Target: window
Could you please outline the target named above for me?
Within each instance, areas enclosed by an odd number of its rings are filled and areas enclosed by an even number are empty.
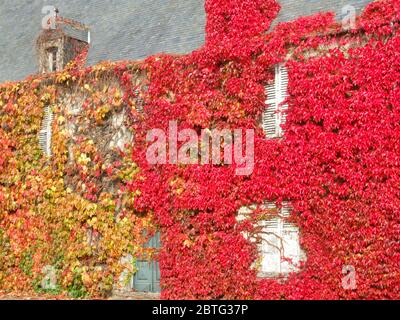
[[[278,64],[280,65],[275,66],[275,78],[272,84],[271,84],[266,87],[267,99],[266,103],[267,107],[263,114],[262,121],[263,128],[268,138],[275,138],[283,136],[283,131],[281,127],[282,124],[285,124],[286,120],[286,115],[283,111],[287,109],[287,104],[281,105],[283,101],[287,98],[288,78],[288,72],[286,68],[283,64]]]
[[[288,274],[298,270],[299,264],[302,259],[303,254],[300,247],[299,236],[299,228],[293,224],[286,221],[286,218],[290,216],[290,211],[289,207],[284,207],[279,211],[279,216],[263,222],[263,229],[262,240],[259,250],[260,248],[261,261],[260,276],[271,277]],[[269,204],[270,208],[275,205]]]
[[[47,156],[51,156],[51,150],[52,130],[53,114],[50,106],[46,105],[44,109],[44,115],[40,132],[39,133],[39,145],[43,153],[47,155]]]
[[[264,208],[271,210],[277,210],[277,214],[273,218],[266,220],[260,222],[261,232],[257,238],[262,241],[258,241],[259,259],[256,265],[260,277],[271,278],[280,276],[284,276],[288,274],[299,270],[300,262],[305,260],[305,254],[300,247],[300,232],[298,227],[287,221],[291,210],[286,203],[280,211],[273,203],[267,203]],[[245,207],[240,210],[238,220],[243,220],[247,214],[251,213],[253,209]],[[251,240],[256,241],[255,238]]]
[[[58,70],[57,67],[57,52],[58,52],[57,48],[51,48],[47,50],[48,56],[48,68],[49,72],[54,72]]]

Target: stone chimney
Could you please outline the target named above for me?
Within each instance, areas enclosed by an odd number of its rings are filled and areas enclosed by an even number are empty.
[[[47,26],[43,26],[43,29],[37,39],[36,46],[38,59],[39,71],[41,74],[55,72],[62,70],[68,63],[76,58],[90,43],[90,31],[88,27],[78,22],[68,19],[60,17],[56,8],[53,15],[49,18]]]

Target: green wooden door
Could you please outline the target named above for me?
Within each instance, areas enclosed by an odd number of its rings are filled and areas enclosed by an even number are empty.
[[[136,291],[141,292],[149,292],[156,293],[160,292],[160,277],[159,262],[155,261],[137,260],[137,266],[138,270],[134,277],[133,282],[133,286]],[[161,244],[160,237],[160,233],[158,233],[144,246],[151,248],[160,248]]]

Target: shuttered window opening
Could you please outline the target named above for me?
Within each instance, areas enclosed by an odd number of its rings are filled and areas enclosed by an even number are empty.
[[[275,203],[267,202],[260,207],[268,210],[274,213],[273,218],[258,222],[257,226],[260,233],[256,236],[246,233],[243,234],[245,238],[253,242],[257,241],[257,245],[259,254],[259,259],[254,265],[258,271],[259,277],[270,278],[285,276],[290,273],[299,271],[299,267],[301,262],[306,260],[305,252],[300,248],[300,229],[295,225],[287,221],[291,214],[291,208],[288,202],[282,202],[282,208],[278,209]],[[248,207],[243,207],[239,210],[237,220],[239,222],[245,221],[257,207],[257,205],[252,205]]]
[[[54,116],[50,106],[45,106],[44,111],[44,117],[43,117],[41,129],[39,133],[39,144],[42,151],[42,152],[48,156],[51,156],[51,152],[52,130],[52,124]]]
[[[285,206],[279,211],[279,216],[264,222],[263,229],[261,250],[261,265],[260,276],[269,277],[273,277],[298,271],[299,264],[304,258],[304,254],[300,247],[299,230],[300,229],[293,224],[286,221],[285,218],[290,216],[290,207]],[[268,207],[272,208],[273,204],[269,204]]]
[[[288,109],[288,104],[282,104],[288,95],[287,91],[288,87],[288,73],[287,68],[282,64],[278,64],[280,65],[275,66],[275,78],[273,82],[269,85],[267,85],[266,89],[267,99],[266,103],[267,107],[263,114],[262,121],[263,130],[268,138],[275,138],[283,136],[283,131],[281,125],[286,123],[286,112],[283,112]]]
[[[47,50],[48,60],[48,71],[50,72],[54,72],[58,71],[57,64],[58,49],[55,47],[54,47]]]

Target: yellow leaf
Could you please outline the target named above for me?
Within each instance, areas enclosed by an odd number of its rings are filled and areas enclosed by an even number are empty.
[[[63,124],[64,123],[66,119],[62,116],[59,116],[58,118],[58,122],[59,124]]]

